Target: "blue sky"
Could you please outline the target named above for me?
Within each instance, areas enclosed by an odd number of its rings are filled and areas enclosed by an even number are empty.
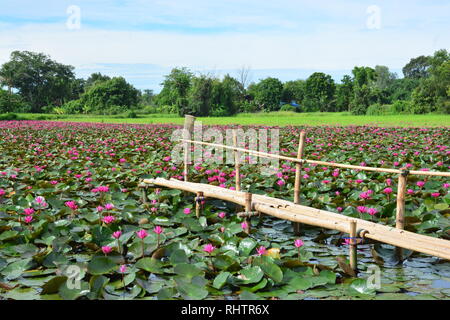
[[[328,72],[338,81],[356,65],[365,66],[385,65],[401,75],[401,68],[412,58],[423,54],[428,55],[441,48],[450,49],[450,2],[446,0],[383,0],[338,0],[279,0],[275,1],[261,0],[122,0],[112,1],[38,0],[0,0],[0,63],[7,61],[12,50],[26,50],[44,52],[56,60],[76,67],[77,76],[86,77],[93,72],[101,72],[113,76],[121,75],[140,89],[150,88],[158,92],[164,75],[174,66],[185,66],[198,73],[211,73],[221,77],[227,73],[236,76],[237,70],[244,66],[251,66],[251,79],[255,81],[268,76],[275,76],[284,81],[305,78],[315,71]],[[73,24],[69,6],[77,6],[80,11],[80,28],[72,29],[67,26],[68,21]]]

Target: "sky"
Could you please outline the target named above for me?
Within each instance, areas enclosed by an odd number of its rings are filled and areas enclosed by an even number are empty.
[[[151,89],[158,93],[165,75],[174,67],[187,67],[197,74],[208,73],[220,77],[228,73],[232,76],[238,76],[238,70],[245,66],[251,68],[250,79],[254,82],[271,75],[283,81],[305,79],[314,71],[329,73],[338,82],[344,74],[350,74],[354,66],[368,66],[385,65],[402,77],[401,69],[413,57],[432,54],[439,49],[450,49],[450,0],[291,0],[117,0],[113,1],[99,0],[0,0],[0,64],[7,62],[13,50],[25,50],[45,53],[58,62],[74,66],[77,77],[87,78],[93,71],[112,76],[123,76],[139,89]]]

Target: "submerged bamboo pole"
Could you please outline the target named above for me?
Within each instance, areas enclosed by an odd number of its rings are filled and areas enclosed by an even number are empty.
[[[340,231],[346,233],[350,233],[350,221],[356,221],[359,229],[366,231],[365,238],[383,242],[388,244],[450,260],[450,241],[413,233],[388,226],[360,219],[352,218],[339,214],[296,204],[288,201],[255,194],[252,194],[252,210],[267,214],[282,219]],[[203,190],[205,196],[224,200],[245,206],[245,193],[209,185],[175,180],[168,180],[160,178],[154,179],[147,179],[142,182],[196,193]]]
[[[246,213],[250,213],[252,210],[252,194],[247,192],[245,194],[245,211]],[[249,222],[246,217],[244,221],[247,223],[248,227],[244,230],[248,235],[250,232],[250,222]]]
[[[187,141],[192,138],[192,134],[195,120],[195,117],[190,115],[185,115],[185,118],[183,134],[184,140],[183,138],[184,144],[184,169],[183,173],[184,177],[184,181],[188,181],[189,161],[190,163],[191,144]]]
[[[353,271],[357,272],[357,243],[356,236],[357,238],[356,226],[357,224],[355,220],[351,220],[353,221],[350,221],[350,235],[349,250],[350,266]]]
[[[199,218],[201,214],[203,206],[202,202],[204,201],[204,193],[202,191],[198,191],[197,193],[197,197],[195,198],[196,204],[196,217]]]
[[[300,204],[300,189],[301,177],[302,163],[296,163],[295,181],[294,188],[294,203],[296,204]],[[304,155],[305,139],[305,131],[302,130],[300,134],[298,151],[297,155],[297,159],[302,159]],[[296,235],[300,235],[301,231],[301,224],[294,222],[293,224],[294,234]]]
[[[240,156],[239,151],[235,150],[234,150],[235,170],[235,185],[236,191],[241,191],[240,171]],[[237,140],[238,142],[237,135],[237,131],[235,128],[233,131],[233,144],[236,149],[237,147]]]
[[[405,227],[404,214],[405,216],[405,197],[407,185],[407,171],[406,171],[399,175],[398,182],[397,200],[396,215],[396,228],[403,230]],[[402,248],[396,247],[396,254],[399,260],[401,261],[403,257],[403,252]]]
[[[282,160],[289,161],[296,163],[307,163],[327,166],[343,168],[347,169],[356,170],[379,172],[398,174],[402,173],[402,171],[397,169],[383,168],[360,166],[344,164],[314,160],[300,159],[268,153],[241,148],[237,148],[220,144],[198,141],[181,139],[181,141],[189,142],[191,143],[210,146],[219,147],[232,150],[237,150],[246,153],[262,157]],[[409,174],[413,175],[436,176],[450,177],[450,172],[417,171],[409,171]]]

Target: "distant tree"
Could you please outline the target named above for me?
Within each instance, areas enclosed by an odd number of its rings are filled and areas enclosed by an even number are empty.
[[[2,113],[13,112],[29,112],[29,110],[20,95],[4,90],[0,88],[0,114]]]
[[[269,77],[261,81],[250,89],[249,90],[254,97],[254,103],[258,106],[258,110],[263,111],[276,111],[280,109],[280,104],[283,91],[283,85],[281,81],[275,78]]]
[[[211,109],[212,103],[212,99],[213,79],[206,75],[202,75],[199,77],[194,77],[188,93],[188,106],[187,110],[189,114],[200,116],[209,116]]]
[[[139,101],[139,91],[130,84],[122,77],[116,77],[106,81],[97,81],[90,87],[87,90],[81,97],[79,106],[91,111],[105,113],[111,108],[117,108],[118,111],[126,111],[136,106]],[[82,110],[78,111],[82,113]]]
[[[153,101],[155,95],[154,94],[153,90],[147,89],[146,89],[142,91],[140,97],[140,103],[144,105],[151,105]]]
[[[98,72],[99,73],[92,73],[89,77],[85,82],[85,86],[86,90],[93,85],[98,82],[102,82],[106,81],[111,80],[111,77],[102,74]]]
[[[16,88],[25,101],[31,106],[32,112],[41,112],[43,106],[52,105],[62,105],[72,95],[71,88],[71,83],[75,80],[74,67],[57,63],[44,54],[25,51],[12,51],[10,61],[3,64],[0,70],[0,75],[5,83],[11,88]]]
[[[189,114],[190,110],[188,108],[188,100],[187,96],[190,88],[192,80],[194,76],[190,70],[186,68],[174,68],[169,75],[165,76],[165,80],[162,84],[163,88],[158,97],[157,101],[159,106],[166,106],[164,105],[174,106],[180,116],[184,116],[185,114]]]
[[[232,115],[238,112],[239,105],[243,102],[245,93],[245,89],[239,81],[227,74],[223,79],[221,83],[221,89],[220,100],[219,105],[223,107],[227,115]]]
[[[334,81],[331,76],[320,72],[315,72],[306,80],[304,105],[308,111],[318,111],[323,112],[330,111],[334,111],[334,96],[336,88]]]
[[[388,67],[384,66],[377,65],[374,70],[375,70],[375,79],[374,86],[379,89],[381,90],[385,90],[389,88],[397,78],[397,74],[396,73],[392,73],[390,72]]]
[[[428,70],[431,65],[430,61],[430,57],[421,55],[423,56],[415,57],[417,58],[412,58],[409,63],[404,66],[402,70],[405,78],[414,79],[419,79],[426,78],[430,75],[429,74]]]
[[[303,101],[305,93],[305,86],[306,84],[304,80],[296,80],[294,81],[289,81],[285,82],[283,86],[282,101],[288,103],[292,101],[299,103]]]
[[[238,80],[242,87],[242,88],[246,89],[249,84],[251,80],[251,75],[250,77],[251,72],[251,68],[248,66],[242,66],[237,72],[238,76],[237,80]]]
[[[337,111],[350,111],[350,104],[353,97],[353,82],[352,78],[348,75],[344,75],[343,79],[341,80],[341,84],[338,84],[336,88],[336,105]]]
[[[353,96],[350,105],[351,113],[359,115],[365,114],[368,107],[372,104],[378,101],[377,95],[374,95],[373,85],[376,78],[376,74],[375,70],[369,67],[356,67],[352,70],[354,87],[353,88]]]

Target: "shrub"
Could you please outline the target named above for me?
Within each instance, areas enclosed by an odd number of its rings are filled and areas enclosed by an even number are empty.
[[[289,104],[287,104],[283,105],[280,109],[280,111],[284,111],[297,112],[297,108],[296,107]]]
[[[138,114],[137,116],[136,112],[132,111],[129,111],[126,116],[128,118],[138,118]]]

